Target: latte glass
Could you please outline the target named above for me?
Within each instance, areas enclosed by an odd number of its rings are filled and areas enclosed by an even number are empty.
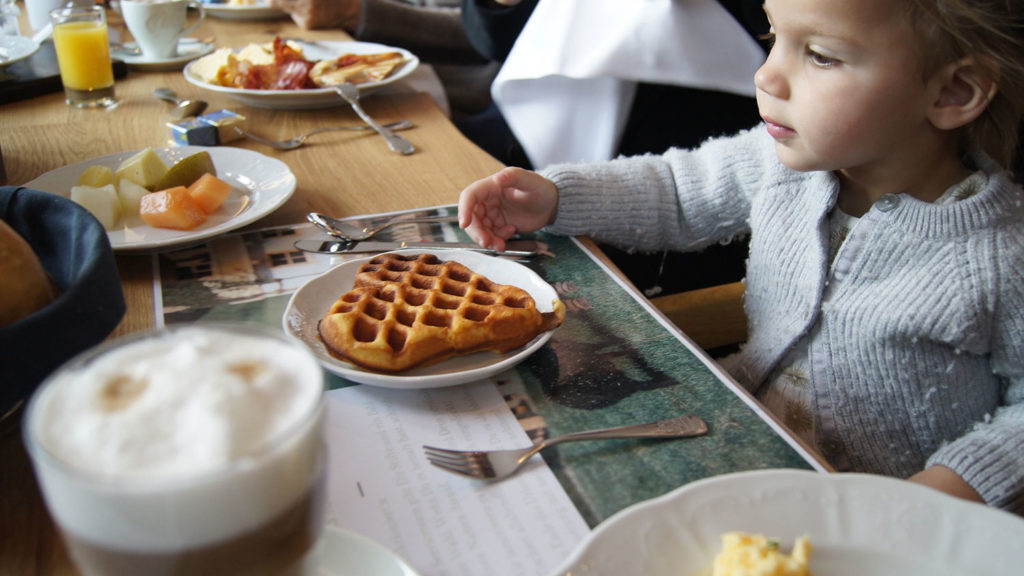
[[[245,325],[199,325],[155,331],[116,340],[80,355],[54,373],[35,392],[25,413],[23,434],[47,508],[60,529],[76,566],[87,576],[130,574],[304,575],[316,573],[316,544],[324,524],[325,472],[323,374],[310,351],[277,333]]]

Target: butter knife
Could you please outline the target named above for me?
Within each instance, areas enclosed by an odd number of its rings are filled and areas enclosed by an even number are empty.
[[[444,242],[358,241],[328,240],[300,240],[293,243],[296,248],[303,251],[322,254],[380,253],[403,249],[457,249],[481,252],[486,254],[527,258],[536,256],[537,252],[530,250],[508,250],[500,252],[484,248],[474,243]]]

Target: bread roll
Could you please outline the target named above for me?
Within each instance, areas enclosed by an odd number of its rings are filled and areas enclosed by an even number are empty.
[[[57,297],[57,289],[29,244],[12,228],[5,222],[0,219],[0,279],[0,328],[2,328],[45,307]]]

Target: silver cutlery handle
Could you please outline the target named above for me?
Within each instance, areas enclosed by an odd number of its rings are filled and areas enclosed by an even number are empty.
[[[550,439],[541,443],[540,447],[545,447],[568,441],[631,438],[669,438],[699,436],[708,432],[707,424],[699,417],[692,414],[655,422],[567,434]]]
[[[363,109],[358,101],[347,97],[340,89],[336,89],[339,95],[347,101],[360,118],[385,138],[389,148],[404,155],[412,154],[415,150],[414,146],[402,136],[396,134],[389,129],[382,126],[369,115]]]

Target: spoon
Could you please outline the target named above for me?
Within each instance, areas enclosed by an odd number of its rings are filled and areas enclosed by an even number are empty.
[[[393,225],[407,223],[428,223],[457,222],[457,216],[442,216],[407,218],[400,217],[388,220],[381,224],[364,228],[342,220],[337,219],[318,213],[314,212],[307,215],[307,220],[334,237],[348,241],[362,241],[370,239],[379,232]]]
[[[168,88],[155,88],[152,93],[158,98],[173,103],[176,105],[171,114],[176,119],[180,119],[201,114],[207,108],[208,103],[202,100],[190,100],[178,98],[175,92]]]

